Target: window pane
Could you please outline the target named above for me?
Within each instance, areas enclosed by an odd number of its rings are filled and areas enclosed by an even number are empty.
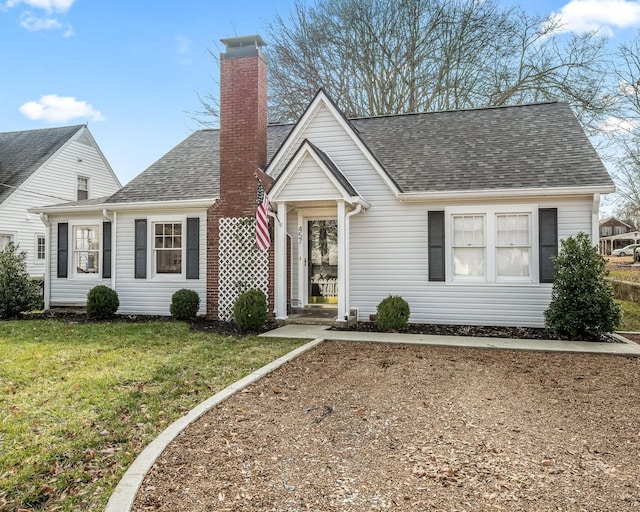
[[[468,248],[453,248],[454,276],[483,276],[485,272],[484,252],[484,248],[479,248],[472,247]]]
[[[497,275],[501,277],[528,277],[530,264],[529,260],[530,250],[527,248],[521,248],[516,247],[512,248],[497,248]]]
[[[91,273],[98,273],[99,269],[99,256],[97,252],[87,251],[75,251],[74,254],[74,259],[77,272],[82,274]]]
[[[38,260],[42,260],[45,259],[45,237],[37,237],[37,249],[36,251]]]
[[[163,233],[163,229],[164,225],[162,224],[155,224],[155,235],[162,235]]]
[[[529,219],[529,214],[514,214],[512,215],[497,215],[497,244],[499,247],[512,246],[530,246]]]
[[[4,234],[0,235],[0,250],[4,250],[7,246],[12,240],[12,235],[9,235]]]
[[[158,250],[156,253],[156,273],[181,273],[181,250]]]
[[[483,247],[485,243],[484,238],[484,216],[480,215],[472,215],[468,216],[453,216],[453,245],[457,247],[463,247],[470,246]]]

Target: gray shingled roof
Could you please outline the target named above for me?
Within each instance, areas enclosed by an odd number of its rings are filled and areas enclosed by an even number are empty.
[[[457,191],[499,189],[591,186],[611,186],[613,182],[568,105],[564,103],[545,103],[531,105],[363,118],[350,121],[360,137],[402,192]],[[201,130],[193,133],[106,201],[110,203],[199,199],[219,197],[219,130]],[[268,160],[272,158],[293,128],[293,125],[270,125],[268,129]],[[321,157],[331,157],[331,149],[325,147]]]
[[[4,202],[11,194],[18,187],[39,168],[77,132],[85,125],[76,125],[74,126],[31,130],[0,133],[0,204]]]
[[[219,198],[219,129],[207,129],[195,132],[163,156],[107,200],[106,203],[119,203],[200,199]],[[280,146],[293,126],[269,126],[268,133],[268,158],[270,159]]]
[[[183,200],[209,198],[217,197],[219,188],[219,130],[201,130],[193,133],[109,198],[105,203],[117,203]]]
[[[402,115],[352,120],[351,124],[402,192],[457,191],[500,189],[592,186],[612,186],[613,182],[567,103],[555,102],[518,106]]]

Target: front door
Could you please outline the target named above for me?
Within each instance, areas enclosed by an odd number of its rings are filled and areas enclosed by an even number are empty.
[[[338,237],[336,220],[309,220],[307,224],[307,230],[308,250],[307,254],[308,276],[308,304],[313,305],[338,304]]]

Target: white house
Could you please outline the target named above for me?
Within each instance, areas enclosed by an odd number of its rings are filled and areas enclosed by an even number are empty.
[[[222,40],[228,49],[221,57],[221,130],[198,130],[120,191],[98,204],[52,206],[41,209],[51,229],[47,305],[82,304],[90,287],[102,282],[119,291],[122,313],[168,314],[171,294],[178,288],[194,288],[201,296],[201,313],[228,320],[233,299],[246,287],[264,288],[277,319],[287,320],[297,308],[330,308],[339,322],[354,314],[365,321],[387,295],[400,295],[409,302],[412,322],[482,325],[543,326],[553,284],[552,256],[557,253],[561,239],[586,231],[597,241],[600,194],[614,192],[613,183],[568,105],[554,102],[506,107],[348,119],[325,93],[320,90],[296,124],[266,126],[266,68],[259,36]],[[272,245],[268,252],[257,251],[251,241],[258,175],[266,186],[274,212]],[[87,231],[94,234],[94,253],[74,249]]]
[[[46,246],[45,237],[46,228],[37,214],[28,211],[32,208],[68,201],[84,200],[112,194],[122,186],[86,125],[0,133],[0,250],[11,241],[19,245],[19,249],[27,253],[27,269],[31,275],[44,275]]]

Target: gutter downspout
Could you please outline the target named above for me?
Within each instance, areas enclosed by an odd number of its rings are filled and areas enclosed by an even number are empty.
[[[39,214],[41,220],[45,226],[46,230],[45,235],[45,258],[44,285],[43,293],[44,305],[44,310],[48,310],[50,307],[50,278],[51,274],[50,263],[50,256],[51,252],[49,247],[51,242],[51,227],[48,215],[44,213]]]
[[[351,308],[350,301],[350,285],[349,287],[350,279],[350,217],[354,215],[359,214],[362,210],[362,204],[358,202],[355,209],[345,215],[345,252],[346,256],[345,258],[346,262],[345,269],[345,292],[346,316],[345,321],[349,321]]]
[[[103,211],[103,217],[110,222],[112,227],[111,230],[111,288],[116,291],[116,244],[117,246],[116,239],[116,234],[117,212],[112,212],[111,218],[107,209],[105,208]]]
[[[599,238],[599,216],[600,196],[599,192],[593,195],[592,216],[592,232],[591,236],[593,245],[599,248],[600,243]]]

